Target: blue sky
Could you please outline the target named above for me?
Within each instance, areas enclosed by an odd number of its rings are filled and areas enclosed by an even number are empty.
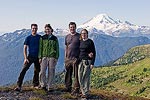
[[[119,19],[123,21],[128,21],[137,25],[143,25],[150,26],[150,22],[149,17],[150,19],[150,12],[149,14],[150,8],[150,0],[0,0],[0,32],[12,32],[18,29],[21,29],[25,28],[29,29],[31,23],[37,23],[39,26],[39,31],[42,31],[44,26],[47,22],[51,24],[53,28],[61,28],[66,29],[68,28],[68,24],[70,21],[74,21],[79,25],[80,25],[88,20],[93,17],[99,14],[104,13],[108,14],[108,15],[114,19]]]

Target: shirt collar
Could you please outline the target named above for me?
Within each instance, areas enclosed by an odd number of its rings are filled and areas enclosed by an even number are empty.
[[[88,39],[83,39],[83,41],[85,41],[89,39],[87,38]]]
[[[49,33],[48,38],[51,38],[52,36],[52,34],[50,34]]]

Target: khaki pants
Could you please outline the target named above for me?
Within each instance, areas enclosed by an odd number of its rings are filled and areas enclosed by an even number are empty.
[[[55,68],[57,61],[58,60],[54,58],[44,57],[43,56],[41,66],[41,70],[39,74],[39,79],[40,85],[41,87],[45,87],[48,86],[48,89],[51,88],[51,87],[54,82],[55,72]],[[48,66],[48,76],[46,79],[46,70]]]
[[[91,60],[82,60],[79,65],[78,73],[80,88],[83,95],[88,95],[90,84],[90,75],[91,71],[90,67],[91,63]]]

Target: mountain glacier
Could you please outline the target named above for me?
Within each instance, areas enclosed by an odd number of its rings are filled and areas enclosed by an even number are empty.
[[[91,32],[89,33],[93,33],[93,29],[94,31],[94,33],[101,33],[98,31],[101,31],[107,35],[118,37],[130,37],[145,36],[149,38],[150,38],[150,27],[146,26],[141,26],[135,25],[127,21],[123,22],[119,20],[115,20],[107,15],[108,14],[100,14],[95,17],[94,17],[88,21],[83,24],[79,26],[78,27],[79,32],[82,28],[84,28],[89,29],[87,30]]]

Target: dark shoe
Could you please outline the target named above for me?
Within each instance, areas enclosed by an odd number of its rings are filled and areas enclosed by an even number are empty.
[[[48,89],[48,92],[54,92],[54,90],[50,89]]]
[[[41,86],[39,84],[33,84],[33,87]]]
[[[79,94],[79,89],[74,89],[76,90],[73,90],[71,94]]]
[[[81,98],[85,98],[88,99],[88,96],[86,95],[82,95]]]
[[[83,94],[82,93],[77,96],[82,97]]]
[[[48,92],[54,92],[54,89],[52,88],[48,88]]]
[[[41,90],[47,91],[47,88],[45,87],[40,87]]]
[[[22,91],[21,87],[17,86],[14,90],[20,92]]]
[[[79,91],[80,90],[76,89],[72,91],[71,94],[72,95],[78,97],[79,97]]]
[[[70,92],[71,94],[71,88],[66,88],[62,91],[65,92]]]

